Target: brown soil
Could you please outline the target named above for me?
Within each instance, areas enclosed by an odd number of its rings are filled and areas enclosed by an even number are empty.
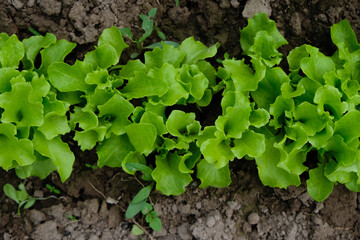
[[[232,56],[240,57],[241,51],[239,44],[239,27],[244,27],[247,21],[244,16],[251,14],[253,10],[261,10],[270,14],[289,43],[282,50],[285,56],[290,49],[305,43],[319,47],[326,55],[334,52],[329,33],[331,25],[345,18],[349,21],[357,35],[360,36],[360,3],[356,0],[304,0],[298,1],[254,0],[180,0],[180,7],[175,7],[175,0],[125,0],[121,1],[101,0],[0,0],[0,32],[15,33],[24,38],[31,35],[27,28],[32,27],[42,33],[49,32],[53,33],[59,38],[63,38],[79,43],[73,57],[80,57],[95,45],[98,37],[104,28],[114,25],[120,27],[130,27],[141,36],[139,13],[145,13],[155,6],[158,10],[156,20],[168,39],[179,42],[192,35],[208,45],[221,42],[219,57],[226,51]],[[336,186],[334,191],[326,201],[319,203],[312,200],[306,192],[305,182],[300,188],[274,189],[263,186],[258,178],[255,163],[244,160],[237,160],[231,164],[233,184],[227,189],[199,189],[196,182],[189,186],[185,194],[178,197],[166,197],[156,192],[150,195],[162,220],[163,231],[151,234],[157,239],[360,239],[359,195],[349,191],[342,186]],[[45,186],[47,182],[61,190],[60,198],[37,202],[31,210],[23,210],[21,216],[16,215],[16,204],[0,193],[0,239],[56,239],[138,239],[130,233],[133,222],[125,219],[124,210],[141,186],[136,179],[123,173],[118,169],[103,168],[94,170],[84,167],[84,163],[96,163],[95,153],[76,151],[77,161],[71,178],[63,185],[55,172],[44,181],[34,178],[25,181],[29,194],[40,197],[52,195]],[[19,181],[12,172],[7,173],[0,171],[0,190],[5,183],[16,185]],[[131,53],[131,49],[124,54],[122,61],[126,61]],[[138,223],[146,225],[144,219],[137,218]],[[146,43],[159,41],[155,36]],[[69,220],[68,215],[76,217],[77,221]]]

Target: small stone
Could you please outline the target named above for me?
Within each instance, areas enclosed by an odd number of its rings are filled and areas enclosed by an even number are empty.
[[[211,228],[215,225],[216,221],[214,217],[212,216],[211,216],[206,219],[206,223],[207,227]]]
[[[302,23],[300,15],[297,11],[296,13],[293,14],[290,21],[290,26],[292,26],[292,29],[295,34],[296,36],[297,34],[297,36],[301,34],[302,28],[301,23]]]
[[[28,7],[33,7],[34,6],[35,0],[29,0],[27,4]]]
[[[252,230],[251,225],[247,222],[245,221],[242,228],[245,234],[246,233],[250,233]]]
[[[91,235],[89,238],[89,240],[99,240],[99,237],[96,235]]]
[[[53,15],[57,16],[58,15],[60,14],[62,6],[61,2],[59,2],[55,0],[40,0],[42,1],[38,1],[39,5],[43,12],[50,16]]]
[[[237,8],[239,7],[240,3],[239,4],[238,0],[231,0],[230,4],[231,4],[232,7]]]
[[[60,240],[62,239],[62,235],[58,232],[57,227],[57,225],[55,221],[48,221],[38,226],[37,226],[31,236],[33,239],[42,240],[46,240],[50,239],[55,240]]]
[[[34,193],[34,197],[37,198],[43,198],[44,194],[43,191],[39,190],[35,190]]]
[[[191,211],[191,206],[188,204],[184,205],[180,205],[178,208],[178,211],[183,215],[189,215]]]
[[[220,8],[227,9],[225,8],[230,8],[230,5],[229,0],[221,0],[220,3]]]
[[[155,233],[154,231],[154,237],[164,237],[168,235],[167,230],[163,227],[162,227],[160,232],[156,231]]]
[[[175,204],[173,204],[171,208],[172,212],[176,213],[178,210],[177,205]]]
[[[8,233],[4,233],[3,238],[5,240],[11,240],[12,239],[10,234]]]
[[[34,209],[32,210],[30,210],[29,215],[30,220],[34,225],[38,225],[40,222],[45,221],[46,217],[46,215],[42,212],[38,210]]]
[[[313,215],[312,220],[315,225],[322,225],[323,223],[323,222],[320,216],[314,216]]]
[[[119,208],[115,205],[114,205],[110,208],[108,218],[108,223],[109,227],[114,228],[120,223],[121,218]]]
[[[178,234],[178,236],[181,238],[179,239],[186,240],[192,240],[193,238],[189,232],[190,227],[189,227],[188,223],[184,223],[177,228]]]
[[[18,10],[22,8],[23,7],[23,3],[19,0],[12,0],[12,5]]]
[[[242,13],[243,17],[245,18],[249,18],[253,17],[256,13],[262,12],[266,13],[268,17],[271,16],[272,9],[271,8],[270,4],[270,0],[250,0],[248,1],[247,1],[244,9]]]
[[[202,205],[201,202],[197,202],[196,204],[196,208],[199,209],[201,209]]]
[[[240,203],[239,205],[238,202],[234,201],[228,201],[227,204],[230,208],[231,209],[235,211],[240,209],[241,207]]]
[[[248,216],[248,220],[249,224],[254,225],[258,224],[258,223],[260,219],[259,215],[257,213],[253,212]]]

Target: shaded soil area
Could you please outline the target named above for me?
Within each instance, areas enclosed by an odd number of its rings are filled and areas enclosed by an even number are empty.
[[[291,49],[305,43],[318,47],[326,54],[332,54],[336,48],[331,44],[330,33],[330,26],[345,18],[349,21],[358,37],[360,33],[360,18],[358,11],[360,4],[357,0],[307,0],[296,1],[256,0],[179,0],[180,6],[175,7],[175,0],[125,0],[121,1],[101,0],[0,0],[0,32],[15,33],[21,38],[30,37],[29,26],[42,33],[51,32],[57,36],[79,44],[72,56],[81,58],[85,52],[93,48],[103,29],[114,25],[118,27],[130,27],[139,37],[142,33],[139,14],[146,13],[153,7],[158,8],[156,19],[159,27],[170,40],[179,42],[190,36],[194,36],[209,46],[220,41],[219,58],[227,51],[232,56],[241,57],[238,28],[246,26],[247,18],[257,11],[267,12],[277,23],[278,27],[289,43],[281,49],[285,57]],[[236,160],[231,164],[233,184],[227,189],[199,189],[196,181],[189,186],[185,194],[177,197],[167,197],[155,192],[150,196],[162,220],[164,230],[154,233],[148,229],[153,239],[360,239],[359,195],[339,185],[325,202],[318,203],[312,200],[306,192],[305,178],[300,188],[274,189],[263,186],[259,180],[254,162],[243,160]],[[125,218],[125,210],[131,200],[141,188],[141,184],[135,177],[124,174],[121,170],[108,168],[94,169],[85,167],[85,163],[96,164],[96,155],[93,151],[81,152],[77,149],[76,154],[77,159],[72,176],[65,183],[61,183],[57,174],[53,174],[43,181],[35,178],[25,180],[25,185],[31,196],[44,197],[53,195],[44,185],[48,183],[60,189],[61,193],[57,198],[37,202],[31,210],[22,210],[22,216],[16,215],[17,205],[0,193],[0,239],[92,239],[139,239],[129,232],[134,222]],[[17,185],[19,181],[13,172],[0,171],[0,189],[6,183]],[[128,49],[123,55],[121,62],[128,59],[133,49]],[[135,221],[141,225],[146,226],[145,219],[136,217]],[[154,34],[146,43],[160,41]],[[143,234],[142,239],[150,238]]]

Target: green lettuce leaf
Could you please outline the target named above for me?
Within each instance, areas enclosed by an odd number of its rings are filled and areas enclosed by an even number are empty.
[[[301,184],[299,175],[295,173],[291,173],[278,166],[279,162],[283,158],[282,154],[284,154],[278,149],[274,146],[275,141],[274,137],[272,138],[266,138],[265,141],[266,146],[265,151],[260,157],[255,158],[258,169],[260,179],[264,185],[272,187],[286,188],[291,185],[299,186]]]
[[[280,33],[276,27],[276,23],[272,20],[268,19],[267,15],[264,13],[258,13],[253,16],[253,17],[248,19],[248,25],[240,31],[241,35],[240,36],[240,41],[241,47],[245,53],[243,54],[247,54],[251,46],[254,45],[255,37],[258,32],[262,31],[266,31],[269,36],[273,39],[274,43],[274,45],[276,49],[283,45],[288,43],[285,39]]]
[[[85,81],[87,74],[92,71],[92,67],[89,63],[78,61],[77,60],[73,66],[61,62],[55,63],[49,66],[48,70],[49,80],[52,85],[58,90],[62,92],[66,92],[79,91],[88,92],[93,90],[93,87],[88,85]]]
[[[26,82],[20,82],[12,85],[12,91],[0,94],[0,107],[4,109],[1,119],[1,121],[7,123],[14,122],[18,126],[40,126],[44,123],[43,114],[43,105],[39,102],[34,102],[30,100],[33,89],[31,84]]]
[[[102,46],[105,44],[110,44],[116,51],[118,60],[120,58],[121,54],[125,48],[129,47],[128,46],[124,41],[121,34],[120,30],[114,26],[111,27],[106,29],[105,29],[101,35],[100,36],[98,42],[98,46]]]
[[[34,155],[33,144],[29,139],[19,139],[15,137],[16,133],[16,128],[13,124],[7,123],[1,123],[0,126],[0,165],[3,169],[8,170],[14,167],[13,164],[13,160],[20,166],[24,166],[32,164],[36,159]]]
[[[307,191],[311,197],[315,200],[319,202],[324,200],[329,196],[333,189],[334,183],[327,179],[324,175],[324,164],[320,164],[318,167],[309,171],[310,178],[307,181]]]
[[[185,39],[177,49],[186,54],[182,63],[185,64],[193,64],[200,60],[201,60],[215,56],[217,52],[217,48],[220,47],[218,43],[208,48],[203,43],[194,40],[194,37],[190,37],[186,39]]]
[[[41,49],[46,48],[55,43],[56,43],[56,37],[55,35],[47,32],[45,36],[33,36],[22,41],[23,44],[25,49],[25,56],[22,60],[24,68],[24,69],[33,70],[34,68],[34,62],[37,56]]]
[[[134,108],[133,105],[119,94],[114,94],[114,96],[108,100],[105,104],[98,106],[99,112],[99,117],[106,123],[111,123],[111,126],[108,130],[106,136],[109,137],[113,133],[117,135],[122,135],[120,134],[126,133],[124,127],[132,123],[128,119]]]
[[[47,48],[44,49],[40,51],[42,62],[42,63],[39,69],[38,68],[38,73],[39,75],[43,74],[47,77],[47,70],[49,66],[53,63],[58,62],[63,62],[66,56],[75,48],[76,44],[67,41],[62,39],[53,44]]]
[[[197,176],[201,181],[200,188],[213,187],[219,188],[228,187],[231,183],[230,173],[229,166],[228,164],[224,166],[225,167],[219,169],[213,164],[209,163],[205,160],[201,160],[197,165]]]
[[[34,149],[42,155],[51,159],[57,170],[63,183],[70,177],[72,171],[72,167],[75,160],[74,155],[67,144],[63,142],[60,137],[56,137],[50,140],[46,139],[44,135],[40,131],[35,131],[34,136],[32,141],[34,145]]]
[[[97,165],[100,167],[106,166],[113,167],[120,167],[122,166],[122,162],[130,152],[132,152],[135,150],[126,134],[124,134],[119,136],[115,135],[111,135],[111,137],[103,141],[97,146],[97,150],[98,160]]]
[[[135,150],[145,155],[146,156],[149,154],[154,150],[154,146],[157,135],[157,131],[156,129],[152,124],[148,123],[133,123],[125,127],[125,131],[132,145],[134,146]]]
[[[156,168],[153,170],[152,175],[153,178],[156,182],[156,189],[160,191],[163,194],[168,196],[171,195],[179,195],[185,192],[185,188],[192,180],[190,174],[180,172],[179,168],[179,164],[182,158],[176,153],[168,153],[167,155],[161,156],[160,155],[156,156]]]
[[[249,130],[251,131],[244,132],[242,136],[242,138],[234,140],[234,145],[231,149],[233,153],[236,158],[240,159],[247,155],[254,158],[259,157],[264,153],[265,149],[265,137],[263,134],[254,132],[254,131]]]
[[[23,45],[18,39],[16,35],[11,35],[0,47],[0,65],[2,68],[9,67],[14,68],[18,68],[19,66],[20,61],[23,57],[25,53],[25,50]]]

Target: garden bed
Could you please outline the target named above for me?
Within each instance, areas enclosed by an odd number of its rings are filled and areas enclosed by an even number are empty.
[[[86,52],[93,49],[100,34],[105,28],[113,26],[131,28],[138,38],[142,33],[139,15],[147,13],[152,8],[157,8],[156,20],[160,29],[164,32],[168,40],[179,42],[190,36],[194,36],[209,47],[217,42],[221,44],[216,58],[221,58],[226,51],[230,56],[240,58],[241,50],[239,42],[240,34],[238,29],[246,26],[248,17],[255,9],[267,12],[277,23],[277,27],[289,43],[279,50],[286,56],[291,49],[306,43],[317,47],[324,53],[330,55],[336,50],[330,39],[330,26],[346,18],[359,37],[360,31],[360,20],[357,11],[360,5],[357,1],[299,1],[295,4],[288,1],[264,1],[259,7],[252,1],[223,0],[219,1],[199,0],[179,1],[179,7],[175,7],[175,1],[169,0],[148,1],[144,0],[114,1],[58,1],[54,0],[34,1],[13,0],[0,2],[0,32],[15,33],[22,39],[32,35],[27,28],[31,27],[42,33],[54,33],[58,39],[63,38],[79,44],[67,59],[70,63],[76,58],[82,58]],[[218,189],[213,188],[199,189],[200,180],[188,185],[186,192],[179,196],[166,197],[157,192],[151,193],[151,199],[162,221],[162,231],[152,233],[151,229],[147,229],[153,239],[355,239],[360,237],[358,209],[359,200],[357,193],[351,192],[341,185],[335,187],[328,199],[319,203],[312,200],[306,191],[305,177],[300,188],[290,187],[286,189],[271,188],[263,186],[259,179],[255,161],[236,160],[230,164],[232,183],[228,188]],[[73,172],[66,182],[62,183],[57,173],[53,173],[43,181],[36,178],[25,179],[25,186],[31,196],[42,197],[54,195],[59,199],[38,200],[30,210],[22,210],[21,217],[16,214],[17,205],[3,194],[0,194],[0,238],[11,239],[135,239],[140,237],[131,234],[132,225],[137,224],[146,227],[147,223],[140,217],[131,220],[125,219],[125,211],[131,200],[142,187],[140,181],[116,168],[107,167],[94,169],[84,164],[96,165],[97,158],[94,151],[81,151],[70,139],[76,159]],[[0,189],[6,182],[16,186],[19,182],[13,171],[5,172],[1,170]],[[135,49],[131,47],[122,54],[120,63],[125,63]],[[52,185],[62,192],[58,195],[50,192],[46,184]],[[146,42],[149,44],[160,40],[154,33]],[[149,235],[143,234],[141,238],[148,239]],[[212,118],[211,109],[206,109],[211,113],[206,115]]]

